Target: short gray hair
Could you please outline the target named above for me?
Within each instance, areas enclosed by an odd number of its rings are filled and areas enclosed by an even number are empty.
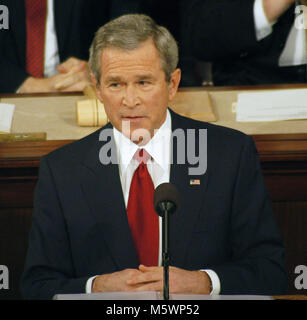
[[[96,33],[90,48],[90,53],[89,64],[91,71],[94,75],[98,84],[100,84],[101,70],[101,60],[102,50],[106,48],[116,48],[124,50],[132,50],[136,49],[144,42],[149,39],[152,39],[157,49],[160,59],[162,68],[165,74],[167,82],[170,82],[172,72],[177,68],[179,56],[178,51],[178,46],[174,38],[166,28],[157,24],[153,19],[148,16],[141,14],[126,14],[107,23],[99,29]]]

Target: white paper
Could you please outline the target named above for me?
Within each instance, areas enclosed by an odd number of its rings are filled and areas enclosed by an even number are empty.
[[[11,104],[0,103],[0,132],[5,133],[10,133],[12,123],[15,107],[15,105]]]
[[[277,121],[282,120],[307,119],[307,89],[293,89],[289,90],[281,90],[267,91],[244,93],[238,93],[238,99],[236,119],[239,122]]]

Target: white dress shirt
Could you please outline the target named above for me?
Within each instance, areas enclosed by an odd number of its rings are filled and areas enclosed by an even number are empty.
[[[152,179],[155,188],[162,183],[169,182],[170,178],[171,148],[172,134],[171,117],[169,111],[167,111],[166,120],[156,132],[153,137],[146,145],[142,146],[152,157],[147,163],[148,171]],[[123,195],[126,207],[127,208],[130,186],[134,172],[140,163],[132,157],[140,147],[135,144],[121,133],[117,129],[113,128],[114,137],[118,158],[119,171]],[[204,269],[210,277],[212,284],[212,289],[211,294],[220,294],[220,281],[216,273],[212,270]],[[162,232],[159,232],[159,266],[162,266]],[[87,281],[86,288],[86,293],[91,293],[92,283],[93,279],[97,276],[93,276]],[[162,229],[162,218],[159,216],[159,228]]]
[[[51,77],[57,73],[57,67],[60,63],[57,38],[55,27],[54,6],[54,0],[47,0],[47,19],[46,23],[45,46],[44,69],[44,77]]]
[[[307,63],[306,48],[306,43],[305,30],[296,28],[294,22],[293,24],[291,30],[287,39],[286,44],[283,51],[280,56],[279,61],[279,67],[303,65]],[[258,41],[259,41],[270,35],[273,31],[273,25],[277,22],[270,23],[267,18],[263,6],[263,0],[255,0],[254,5],[254,17],[256,32],[256,37]]]

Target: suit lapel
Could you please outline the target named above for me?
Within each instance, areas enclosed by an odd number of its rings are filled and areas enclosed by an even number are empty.
[[[76,4],[76,0],[54,0],[54,8],[55,26],[56,30],[59,49],[60,56],[62,56],[66,41],[71,28],[72,14],[75,9]],[[75,32],[79,32],[77,29]]]
[[[173,164],[171,165],[170,182],[176,186],[180,194],[180,203],[179,210],[170,217],[170,244],[171,264],[184,268],[186,265],[186,260],[188,252],[190,239],[191,239],[194,227],[197,222],[198,216],[205,197],[205,193],[208,182],[208,172],[200,176],[190,176],[188,170],[190,166],[186,159],[185,164],[177,164],[177,157],[176,157],[178,148],[177,143],[173,143]],[[173,131],[179,128],[183,130],[187,138],[187,123],[186,119],[180,117],[172,112],[172,128]],[[191,179],[199,180],[199,184],[191,185]],[[186,145],[185,141],[185,150],[187,150]],[[173,139],[174,142],[177,139]],[[196,142],[198,145],[198,140]]]
[[[9,1],[8,2],[8,6],[10,13],[10,15],[15,18],[14,19],[10,19],[10,27],[12,28],[12,32],[14,35],[18,52],[19,59],[21,63],[25,66],[26,48],[26,33],[25,10],[25,6],[24,1],[15,0],[11,0]]]
[[[112,257],[119,271],[129,267],[134,268],[138,267],[138,261],[130,231],[122,191],[119,174],[118,165],[112,163],[105,165],[101,164],[99,160],[99,152],[103,146],[106,146],[105,142],[100,142],[97,135],[97,143],[88,154],[81,169],[81,179],[82,189],[91,211],[95,218],[101,230],[101,233],[109,249],[109,253]],[[113,146],[112,152],[116,152],[113,138]],[[106,128],[111,129],[110,124]]]

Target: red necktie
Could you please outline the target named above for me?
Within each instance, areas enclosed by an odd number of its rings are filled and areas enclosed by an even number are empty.
[[[26,49],[26,71],[32,76],[38,78],[43,77],[44,71],[44,58],[45,36],[46,21],[47,11],[47,0],[25,0],[26,22],[26,32],[27,36]]]
[[[158,266],[159,242],[159,219],[157,214],[154,209],[153,203],[154,191],[154,185],[148,171],[146,163],[150,156],[143,148],[135,154],[134,158],[139,161],[139,166],[135,171],[131,182],[127,209],[128,219],[135,247],[141,264],[148,266]]]

